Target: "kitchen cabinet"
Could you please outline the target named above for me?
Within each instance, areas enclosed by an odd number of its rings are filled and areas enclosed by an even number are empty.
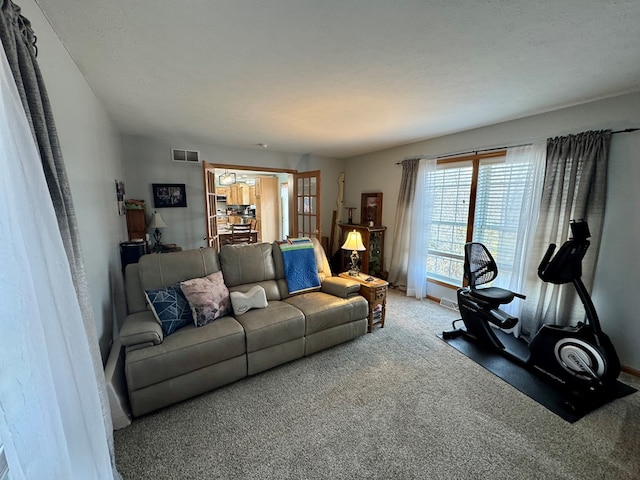
[[[258,231],[258,241],[263,242],[272,242],[278,240],[279,232],[278,224],[279,226],[278,179],[275,177],[258,177],[256,180],[255,190],[256,220],[256,228]]]
[[[227,200],[226,201],[227,205],[255,205],[255,187],[242,183],[237,183],[225,188]],[[221,187],[217,187],[217,191],[219,191]]]

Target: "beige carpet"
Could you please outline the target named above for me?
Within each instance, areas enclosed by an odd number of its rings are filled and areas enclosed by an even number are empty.
[[[435,337],[458,315],[429,301],[417,301],[392,291],[389,297],[386,327],[347,343],[235,383],[199,397],[135,420],[130,427],[115,432],[116,462],[125,479],[507,479],[640,479],[640,392],[615,401],[570,425]],[[638,389],[639,379],[623,374],[620,379]]]

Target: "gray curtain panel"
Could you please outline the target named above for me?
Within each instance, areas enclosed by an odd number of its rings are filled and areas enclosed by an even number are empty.
[[[569,136],[548,139],[545,177],[538,221],[532,253],[532,267],[527,276],[525,291],[527,297],[521,317],[523,333],[530,336],[536,333],[540,326],[545,323],[561,325],[569,325],[584,318],[584,311],[571,284],[557,285],[542,282],[537,276],[537,266],[550,243],[561,245],[570,235],[570,220],[584,219],[588,222],[591,233],[591,246],[583,262],[583,272],[582,279],[589,290],[592,286],[598,255],[605,209],[608,155],[611,135],[610,130],[602,131],[591,131]]]
[[[397,206],[392,249],[388,279],[391,285],[401,289],[406,289],[408,272],[409,252],[411,233],[411,221],[416,190],[417,178],[419,163],[420,159],[415,158],[402,160],[402,176]]]
[[[112,425],[105,385],[104,375],[90,295],[87,283],[76,218],[66,171],[64,164],[54,120],[44,82],[36,58],[37,52],[35,35],[28,20],[20,14],[21,9],[10,0],[0,0],[0,37],[11,69],[37,146],[39,150],[42,164],[69,264],[83,319],[84,326],[91,354],[99,390],[106,430],[110,436],[109,440],[112,462],[115,468],[113,449]]]

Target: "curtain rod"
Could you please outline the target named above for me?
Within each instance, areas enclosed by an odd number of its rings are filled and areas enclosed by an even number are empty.
[[[417,159],[425,158],[435,159],[437,160],[446,158],[459,156],[473,154],[484,153],[494,151],[503,150],[508,148],[512,148],[526,146],[531,145],[531,143],[527,143],[525,144],[521,144],[490,148],[470,150],[468,151],[454,153],[435,156],[436,157],[428,157],[415,156],[405,158],[407,159],[419,158]],[[402,164],[402,162],[395,162],[396,166]]]
[[[498,147],[465,151],[456,153],[448,154],[432,157],[425,157],[428,158],[435,159],[437,160],[452,157],[467,155],[475,153],[475,154],[488,152],[507,149],[508,148],[513,148],[531,145],[533,143],[524,143],[526,144],[521,144]],[[628,128],[622,130],[612,131],[611,134],[628,133],[634,132],[640,130],[640,128]],[[426,158],[424,157],[409,157],[406,159],[419,158]],[[395,165],[401,165],[403,162],[395,162]]]

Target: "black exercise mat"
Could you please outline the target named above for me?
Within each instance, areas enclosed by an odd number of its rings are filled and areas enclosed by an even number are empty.
[[[578,396],[567,390],[543,380],[532,372],[492,351],[488,350],[468,339],[462,336],[451,339],[444,339],[440,333],[439,337],[469,358],[562,418],[568,422],[573,423],[592,411],[614,400],[636,392],[636,389],[618,381],[605,392],[600,393],[597,398],[587,398],[583,396]]]

